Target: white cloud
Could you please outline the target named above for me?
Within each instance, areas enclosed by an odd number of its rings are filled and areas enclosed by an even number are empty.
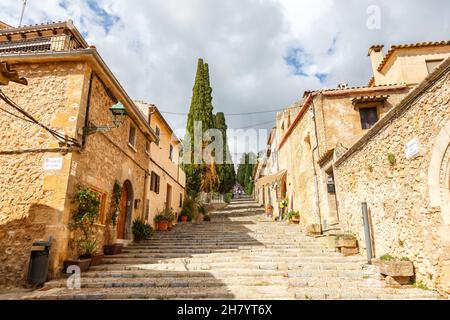
[[[278,109],[285,107],[301,98],[303,91],[324,86],[334,87],[338,82],[347,82],[352,85],[365,85],[370,77],[370,62],[366,55],[368,47],[376,42],[386,44],[446,39],[449,33],[450,3],[445,0],[424,1],[416,0],[399,0],[394,2],[385,0],[225,0],[164,0],[97,0],[97,6],[106,12],[93,10],[93,0],[28,0],[28,7],[25,13],[25,23],[40,23],[45,21],[73,19],[80,31],[87,33],[87,42],[96,45],[102,55],[131,96],[155,103],[163,110],[175,112],[187,112],[189,108],[197,57],[203,57],[210,65],[214,95],[215,110],[230,113]],[[308,65],[303,66],[304,76],[294,75],[292,66],[287,65],[285,58],[291,48],[299,48],[310,57]],[[0,7],[0,19],[11,24],[18,23],[22,0],[2,0]],[[255,116],[229,117],[227,121],[230,127],[243,127],[275,119],[274,113]],[[367,15],[366,10],[369,5],[378,5],[381,9],[381,30],[370,30],[366,27]],[[185,127],[184,117],[167,115],[167,119],[174,128]],[[105,29],[108,15],[120,18]],[[325,84],[321,84],[315,73],[328,74]]]

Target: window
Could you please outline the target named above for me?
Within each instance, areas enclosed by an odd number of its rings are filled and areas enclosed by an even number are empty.
[[[128,141],[131,146],[135,147],[136,143],[136,127],[132,125],[130,125],[129,135],[129,139]]]
[[[151,172],[151,179],[150,186],[150,190],[158,194],[159,194],[160,184],[160,176],[153,172]]]
[[[183,194],[180,194],[179,203],[179,208],[182,208],[183,206]]]
[[[363,130],[367,130],[371,128],[378,121],[378,117],[377,108],[375,107],[372,107],[368,108],[361,108],[359,109],[360,113],[361,125]]]
[[[174,149],[172,144],[170,144],[169,153],[169,159],[173,161],[173,153]]]
[[[146,141],[145,146],[145,151],[149,156],[150,152],[150,142],[148,141]]]
[[[98,195],[98,200],[100,201],[99,212],[96,222],[97,223],[103,225],[106,223],[106,206],[107,194],[98,190],[98,189],[93,188],[89,188],[90,190],[91,191]]]
[[[160,128],[157,126],[156,125],[155,132],[157,137],[157,141],[156,143],[159,147],[160,141],[159,141],[160,139]]]
[[[443,59],[439,59],[437,60],[428,60],[427,59],[426,64],[428,71],[428,73],[431,74],[443,61]]]

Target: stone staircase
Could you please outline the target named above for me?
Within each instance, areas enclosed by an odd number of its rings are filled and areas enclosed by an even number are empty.
[[[50,282],[42,289],[27,295],[23,299],[253,299],[409,299],[432,299],[438,297],[435,293],[416,289],[387,289],[361,256],[344,258],[335,252],[327,249],[317,240],[306,236],[299,226],[266,220],[261,208],[247,196],[235,200],[226,208],[212,214],[212,221],[199,224],[179,224],[170,232],[158,233],[149,241],[131,244],[119,255],[105,257],[103,266],[91,267],[89,272],[81,274],[81,289],[68,290],[66,279]]]

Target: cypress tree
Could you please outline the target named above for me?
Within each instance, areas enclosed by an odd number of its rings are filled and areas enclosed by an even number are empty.
[[[224,113],[219,112],[215,116],[215,128],[221,131],[223,139],[223,151],[222,155],[223,163],[218,165],[219,182],[218,191],[219,193],[224,194],[228,192],[232,189],[234,185],[236,180],[236,176],[234,166],[232,162],[227,140],[227,127]]]
[[[202,124],[202,133],[209,129],[214,128],[214,120],[212,100],[212,89],[210,85],[209,74],[209,69],[208,65],[204,63],[203,59],[198,59],[197,70],[193,90],[190,109],[188,114],[186,136],[185,141],[190,140],[190,151],[187,157],[192,163],[190,164],[185,164],[184,169],[186,173],[186,185],[188,192],[192,197],[196,197],[202,185],[203,175],[205,172],[214,173],[215,171],[206,166],[203,159],[201,164],[194,164],[194,152],[201,152],[203,155],[203,150],[205,146],[202,142],[201,150],[194,150],[194,136],[195,122],[200,121]],[[207,178],[205,175],[205,179],[213,179],[210,176]]]

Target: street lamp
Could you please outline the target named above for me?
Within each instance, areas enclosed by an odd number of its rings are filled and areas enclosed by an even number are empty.
[[[109,110],[112,116],[112,120],[113,126],[97,126],[89,122],[88,126],[84,128],[84,131],[85,135],[90,135],[94,134],[98,132],[106,132],[110,130],[115,128],[119,128],[124,122],[126,117],[128,114],[123,104],[119,102],[118,103],[112,106]]]

